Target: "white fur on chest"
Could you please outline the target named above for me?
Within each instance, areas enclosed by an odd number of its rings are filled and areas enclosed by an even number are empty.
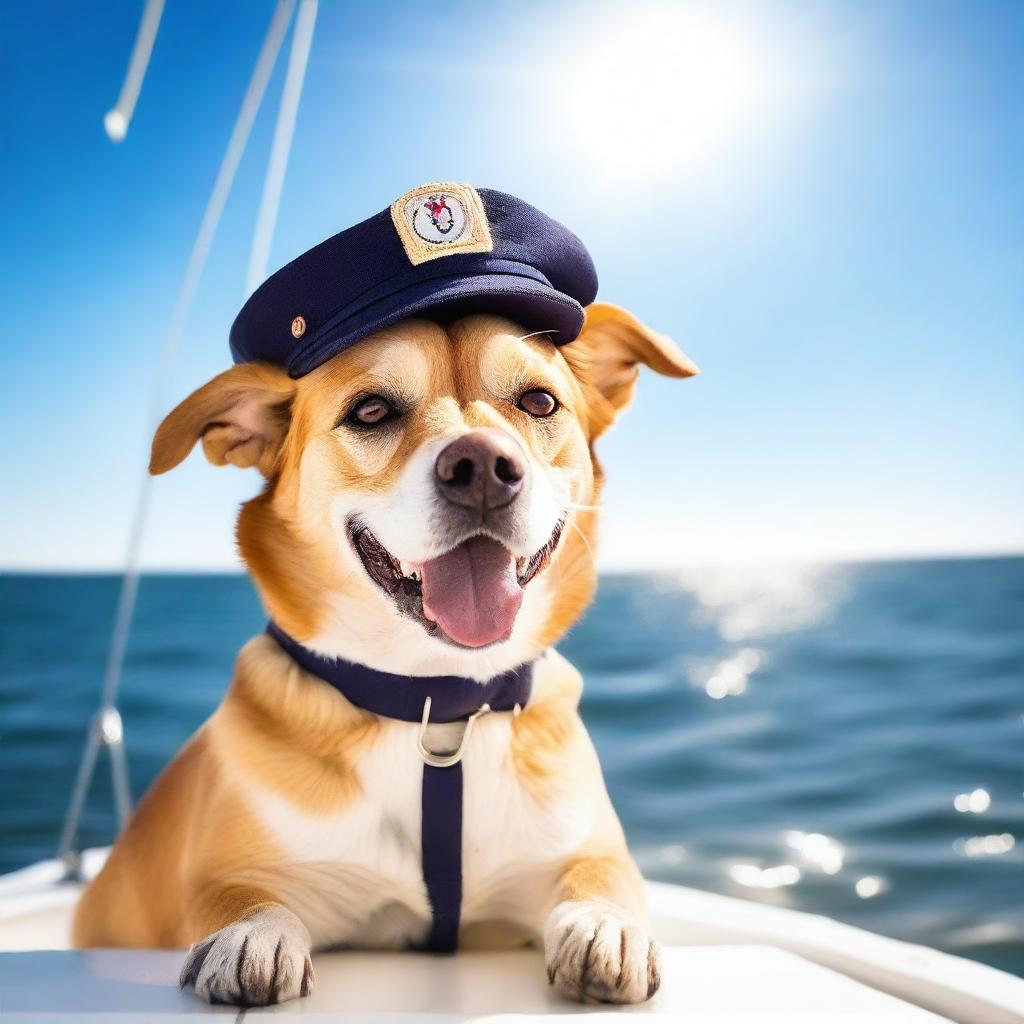
[[[419,725],[386,719],[375,743],[357,764],[363,797],[336,815],[310,815],[274,791],[247,782],[244,796],[284,855],[284,864],[252,870],[251,877],[273,886],[304,921],[317,947],[344,944],[374,947],[398,947],[421,941],[429,928],[430,908],[421,867],[421,811],[423,763],[415,744]],[[493,713],[478,720],[463,760],[463,885],[462,926],[501,920],[536,936],[553,899],[555,882],[564,860],[581,845],[593,826],[595,811],[591,795],[582,792],[569,801],[544,803],[535,799],[516,776],[510,751],[511,713]],[[430,726],[425,742],[430,749],[449,750],[458,745],[462,724]]]

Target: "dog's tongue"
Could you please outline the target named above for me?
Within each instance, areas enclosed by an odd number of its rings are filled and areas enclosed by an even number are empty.
[[[524,593],[517,580],[515,558],[505,547],[493,539],[477,536],[462,543],[444,555],[426,562],[421,566],[423,607],[426,616],[437,622],[450,639],[466,647],[479,647],[505,639],[511,632]]]

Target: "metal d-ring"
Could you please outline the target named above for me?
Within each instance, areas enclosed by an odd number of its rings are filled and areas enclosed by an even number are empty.
[[[424,706],[421,723],[417,738],[417,744],[419,752],[424,762],[431,766],[442,768],[452,767],[461,761],[469,741],[476,719],[491,711],[490,705],[485,703],[482,707],[467,718],[463,734],[458,748],[450,754],[443,755],[432,752],[424,744],[425,731],[429,723],[429,717],[431,705],[431,697],[427,695]]]

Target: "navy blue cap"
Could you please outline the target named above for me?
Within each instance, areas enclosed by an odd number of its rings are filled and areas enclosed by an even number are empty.
[[[509,316],[531,331],[547,331],[557,345],[576,339],[584,321],[583,308],[597,296],[597,277],[591,258],[576,235],[529,204],[501,192],[452,183],[434,183],[411,190],[385,210],[315,246],[272,275],[249,298],[231,327],[230,342],[234,362],[266,361],[285,367],[292,377],[300,377],[372,333],[409,316],[453,318],[477,311]]]

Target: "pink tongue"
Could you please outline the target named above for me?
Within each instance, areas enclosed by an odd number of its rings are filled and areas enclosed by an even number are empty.
[[[517,580],[514,556],[505,547],[493,539],[478,536],[465,541],[449,552],[422,565],[422,597],[425,614],[440,625],[449,638],[466,647],[480,647],[508,638],[524,594]]]

